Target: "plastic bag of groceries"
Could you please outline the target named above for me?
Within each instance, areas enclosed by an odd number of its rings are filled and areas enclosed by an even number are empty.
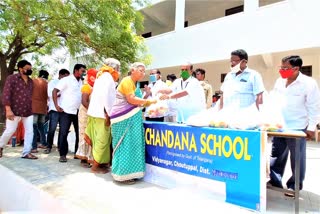
[[[158,100],[157,103],[153,104],[152,104],[146,109],[148,116],[149,117],[151,118],[164,117],[168,111],[168,105],[166,100]]]
[[[214,118],[218,111],[216,108],[208,108],[210,109],[206,109],[197,114],[190,116],[186,122],[187,125],[202,127],[209,126],[212,119],[213,118]]]
[[[235,129],[248,130],[253,129],[257,129],[261,123],[261,114],[256,106],[255,102],[254,104],[251,105],[251,106],[244,108],[235,109],[235,110],[229,120],[229,128]]]
[[[285,99],[278,93],[274,91],[272,91],[268,94],[264,94],[264,100],[263,105],[260,106],[261,118],[261,122],[259,126],[260,131],[261,130],[277,132],[277,131],[282,132],[285,128],[285,123],[282,112],[282,107],[284,104]]]
[[[220,110],[220,99],[215,106],[214,109],[218,109],[217,110],[216,114],[210,116],[210,121],[209,125],[210,127],[219,128],[227,128],[229,124],[230,119],[233,115],[233,109],[229,108],[224,108]]]

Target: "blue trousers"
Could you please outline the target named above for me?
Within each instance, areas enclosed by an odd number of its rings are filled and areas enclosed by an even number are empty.
[[[59,120],[59,112],[51,110],[49,113],[49,127],[47,136],[47,140],[48,148],[52,149],[53,142],[54,138],[54,136]]]
[[[32,146],[32,150],[37,149],[37,144],[38,132],[40,135],[40,142],[43,146],[47,146],[47,142],[46,139],[44,126],[45,122],[45,119],[46,115],[42,114],[33,114],[33,133],[34,131]]]
[[[286,184],[288,188],[295,189],[295,176],[294,178],[295,172],[295,147],[296,143],[299,143],[300,161],[300,185],[299,183],[300,191],[303,187],[303,182],[305,178],[306,168],[306,138],[290,138],[274,137],[273,140],[271,155],[270,162],[270,183],[274,186],[278,187],[283,188],[282,179],[287,161],[289,152],[290,152],[290,159],[292,175],[289,179]]]

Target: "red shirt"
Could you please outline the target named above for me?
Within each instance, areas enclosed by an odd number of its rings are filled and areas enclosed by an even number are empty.
[[[4,106],[10,106],[12,111],[13,112],[15,116],[27,117],[31,115],[32,115],[32,97],[33,81],[28,76],[28,80],[27,83],[23,80],[20,73],[16,74],[14,74],[7,77],[3,91],[2,98],[2,102]]]

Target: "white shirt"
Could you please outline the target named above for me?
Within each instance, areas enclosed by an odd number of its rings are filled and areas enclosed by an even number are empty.
[[[203,89],[200,83],[197,79],[193,77],[190,77],[185,81],[181,78],[176,79],[171,86],[172,91],[178,92],[185,91],[189,94],[188,95],[177,99],[177,122],[180,122],[185,123],[189,117],[202,111],[206,109],[206,105],[205,96],[203,92]]]
[[[164,82],[160,79],[158,80],[154,83],[155,84],[151,83],[147,86],[151,89],[151,95],[148,96],[147,99],[156,99],[157,97],[156,93],[157,94],[159,90],[167,88],[167,86],[165,82]],[[146,107],[145,112],[145,117],[148,117],[148,111],[149,107]],[[144,98],[145,93],[144,91],[143,96]]]
[[[60,98],[60,102],[59,106],[63,109],[63,111],[69,114],[77,114],[77,110],[79,109],[81,102],[81,95],[82,97],[81,90],[82,82],[81,80],[77,80],[74,75],[71,75],[60,79],[55,88],[57,88],[60,92],[61,93]]]
[[[261,75],[257,71],[250,69],[247,67],[241,74],[237,75],[233,72],[229,72],[226,76],[224,81],[221,87],[221,91],[223,92],[223,108],[243,108],[251,106],[256,100],[256,95],[264,91],[265,90]]]
[[[277,79],[274,87],[274,91],[281,94],[283,99],[282,111],[286,126],[287,129],[305,129],[307,126],[307,130],[311,131],[315,131],[316,126],[320,121],[320,95],[318,86],[315,80],[301,73],[300,72],[296,80],[286,87],[287,79],[279,78]]]
[[[106,111],[108,115],[110,115],[111,109],[115,101],[116,95],[116,85],[112,77],[109,72],[104,72],[97,80],[96,78],[93,88],[90,99],[90,103],[88,108],[87,115],[98,118],[105,118],[105,113]]]
[[[56,111],[57,111],[54,104],[52,96],[52,92],[55,87],[59,81],[59,79],[55,79],[51,80],[48,84],[48,87],[47,92],[49,100],[49,113],[51,110]],[[58,100],[58,105],[60,105],[60,99],[58,96],[57,102]],[[60,94],[59,92],[58,94]]]

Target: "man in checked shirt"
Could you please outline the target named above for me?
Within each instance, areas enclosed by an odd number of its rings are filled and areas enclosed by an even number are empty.
[[[22,154],[22,158],[29,159],[37,159],[37,157],[31,154],[33,135],[33,124],[32,101],[33,80],[29,77],[32,73],[32,67],[31,63],[25,60],[20,60],[17,65],[19,73],[8,76],[6,80],[3,92],[2,102],[5,107],[6,115],[6,128],[4,132],[0,138],[0,158],[2,157],[3,149],[5,145],[9,140],[13,134],[15,132],[19,122],[22,120],[25,129],[24,140],[24,146]]]

